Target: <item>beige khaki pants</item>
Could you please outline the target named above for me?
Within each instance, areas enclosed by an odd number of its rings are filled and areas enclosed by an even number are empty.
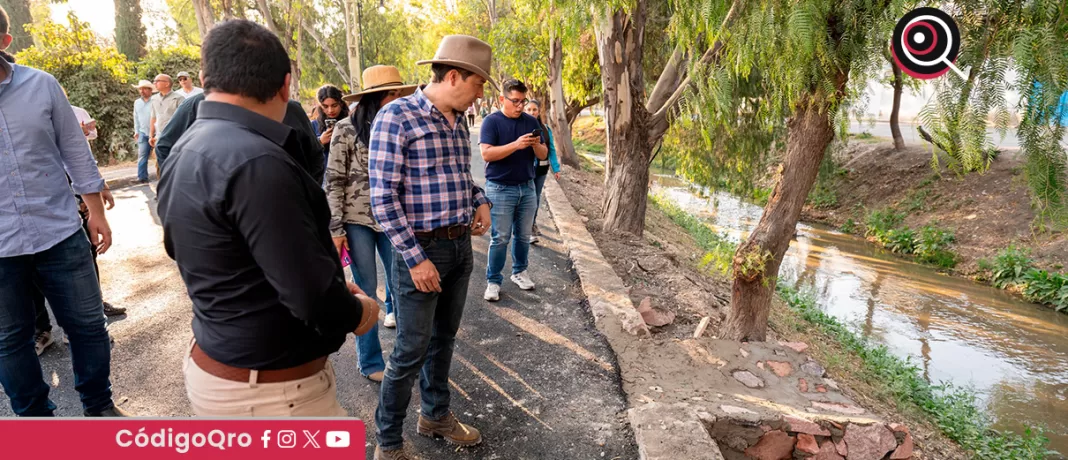
[[[257,373],[253,371],[249,382],[236,382],[219,378],[207,373],[198,366],[186,353],[183,369],[188,397],[196,415],[214,417],[348,417],[347,412],[338,404],[335,375],[329,360],[323,370],[307,378],[287,382],[273,383],[259,383],[255,381]]]

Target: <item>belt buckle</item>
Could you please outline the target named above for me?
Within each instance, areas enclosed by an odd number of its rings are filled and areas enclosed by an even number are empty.
[[[450,240],[456,239],[453,237],[452,230],[457,227],[455,226],[451,226],[446,228],[446,238]]]

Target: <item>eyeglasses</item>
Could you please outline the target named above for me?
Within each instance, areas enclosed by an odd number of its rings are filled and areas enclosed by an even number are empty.
[[[529,99],[523,98],[525,99],[513,99],[505,97],[506,101],[507,100],[513,104],[519,106],[524,106],[529,103]]]
[[[186,80],[188,80],[188,78],[186,77],[179,77],[177,80],[180,82]]]

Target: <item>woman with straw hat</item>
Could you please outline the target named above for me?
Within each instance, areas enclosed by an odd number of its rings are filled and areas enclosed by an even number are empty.
[[[387,314],[384,326],[395,327],[395,317],[393,311],[393,297],[389,287],[391,278],[392,248],[389,239],[372,216],[368,169],[371,125],[380,108],[397,98],[413,94],[417,85],[402,85],[399,72],[395,67],[379,65],[367,68],[363,73],[363,91],[342,97],[346,104],[358,101],[358,105],[349,117],[343,118],[336,123],[329,147],[325,180],[325,189],[331,211],[331,230],[335,245],[342,256],[349,254],[354,282],[370,296],[376,297],[377,275],[374,256],[376,248],[386,272],[385,309]],[[376,326],[372,330],[356,339],[360,373],[372,381],[381,382],[385,365]]]

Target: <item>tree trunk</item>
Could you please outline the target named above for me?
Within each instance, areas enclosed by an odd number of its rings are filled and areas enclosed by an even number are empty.
[[[622,231],[641,236],[645,229],[645,210],[649,185],[649,160],[652,150],[648,126],[649,113],[643,104],[644,82],[642,74],[642,47],[645,38],[646,0],[639,0],[629,14],[621,10],[603,9],[596,25],[597,55],[601,65],[601,84],[604,90],[605,131],[608,149],[605,158],[605,197],[601,207],[605,231]]]
[[[900,105],[903,91],[903,82],[902,71],[891,58],[890,63],[893,73],[893,104],[890,116],[890,127],[894,143],[895,150],[899,151],[905,149],[905,143],[900,129],[899,120]]]
[[[723,338],[744,341],[762,341],[766,340],[767,320],[781,262],[794,234],[804,203],[815,180],[824,155],[834,136],[834,129],[830,121],[828,99],[821,97],[811,97],[799,105],[788,123],[788,135],[786,156],[779,170],[777,182],[758,224],[744,243],[740,245],[734,257],[731,309],[723,331]],[[839,88],[844,87],[845,76],[841,76]]]
[[[566,116],[565,99],[562,83],[563,58],[562,53],[562,41],[554,29],[550,29],[550,52],[549,79],[550,95],[548,115],[549,124],[554,134],[554,141],[558,158],[563,163],[578,168],[580,164],[574,149],[571,130]]]
[[[115,17],[116,21],[115,34],[116,46],[119,52],[125,55],[131,61],[138,61],[144,56],[147,38],[144,25],[142,23],[142,9],[139,0],[115,0]]]
[[[208,31],[214,26],[215,19],[210,0],[192,0],[201,41],[203,41],[207,35]]]
[[[221,1],[223,19],[226,20],[234,19],[235,17],[233,8],[233,4],[232,0],[223,0]]]
[[[346,28],[346,43],[347,57],[349,73],[349,84],[353,92],[357,91],[361,88],[362,70],[360,61],[359,38],[357,30],[357,9],[356,0],[343,0],[345,24]]]
[[[318,47],[325,52],[326,55],[344,81],[351,84],[351,79],[348,73],[337,58],[327,42],[322,39],[322,38],[307,20],[303,20],[301,24],[305,32],[312,37]]]
[[[32,24],[33,20],[30,5],[30,0],[4,0],[4,7],[9,16],[9,33],[13,38],[10,46],[5,50],[9,53],[14,54],[33,45],[33,38],[24,28],[25,25]]]

